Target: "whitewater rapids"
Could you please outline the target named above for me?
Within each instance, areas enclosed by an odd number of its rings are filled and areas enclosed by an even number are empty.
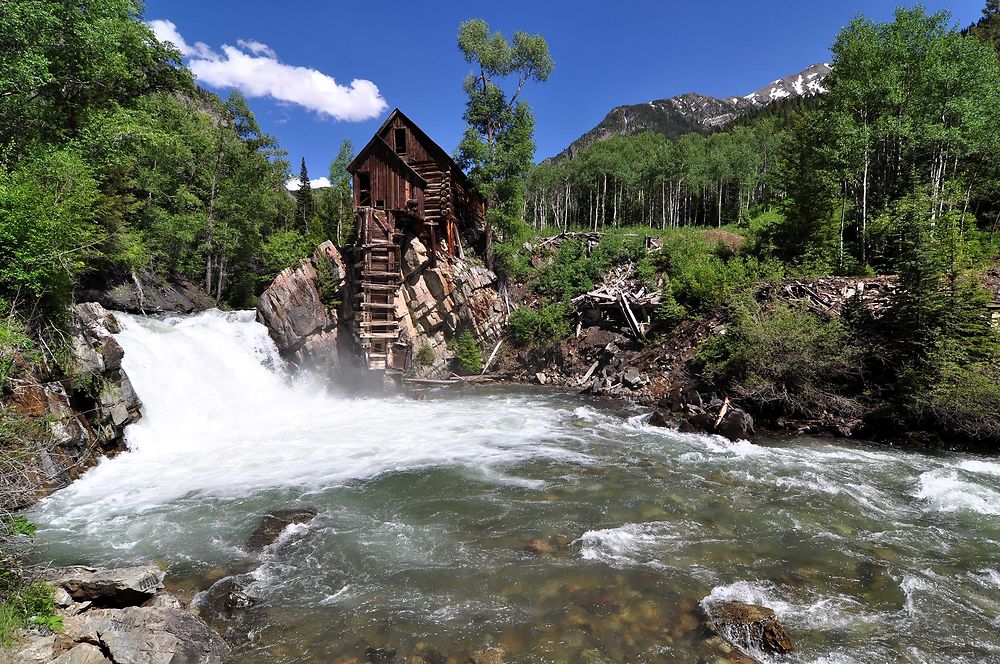
[[[615,595],[623,615],[682,607],[734,599],[763,603],[776,610],[800,648],[790,661],[860,662],[907,661],[1000,661],[1000,462],[962,455],[933,456],[858,444],[842,445],[811,439],[754,444],[656,429],[570,395],[509,388],[432,394],[430,399],[340,397],[286,367],[252,312],[212,312],[160,320],[119,314],[125,368],[143,402],[143,418],[126,430],[129,451],[101,463],[33,509],[42,559],[63,563],[122,564],[159,561],[197,587],[199,575],[250,558],[245,539],[268,510],[305,506],[319,511],[315,523],[297,528],[253,563],[254,591],[265,599],[249,616],[251,638],[238,647],[233,661],[257,662],[281,657],[322,660],[353,652],[336,634],[350,633],[404,648],[419,638],[471,647],[515,634],[525,650],[510,661],[561,661],[558,652],[539,656],[555,628],[569,660],[592,650],[609,662],[634,650],[686,658],[694,652],[691,640],[664,641],[640,630],[621,643],[592,622],[583,635],[566,587],[592,588]],[[526,555],[523,544],[538,535],[566,542],[563,553],[550,559]]]

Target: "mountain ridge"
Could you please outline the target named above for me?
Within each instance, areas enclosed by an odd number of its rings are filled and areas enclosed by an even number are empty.
[[[617,106],[610,111],[600,123],[574,141],[566,149],[550,159],[573,158],[578,151],[591,144],[618,135],[630,135],[648,131],[663,133],[673,140],[686,133],[706,133],[724,126],[745,115],[780,100],[809,97],[826,92],[822,84],[832,70],[831,64],[823,62],[814,64],[800,71],[775,80],[755,91],[745,95],[720,98],[695,92],[689,92],[643,103]]]

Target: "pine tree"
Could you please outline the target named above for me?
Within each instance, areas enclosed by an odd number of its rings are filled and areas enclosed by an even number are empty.
[[[296,202],[296,218],[297,222],[301,223],[304,231],[308,232],[311,223],[316,214],[316,208],[310,181],[305,160],[303,157],[301,163],[299,181],[299,187],[295,194]]]

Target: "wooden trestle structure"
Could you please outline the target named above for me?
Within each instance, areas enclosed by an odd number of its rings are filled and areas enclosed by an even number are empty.
[[[384,212],[366,208],[357,213],[358,242],[351,254],[353,276],[351,280],[354,315],[353,330],[356,344],[362,351],[368,369],[389,369],[394,355],[394,346],[399,340],[399,324],[396,318],[395,301],[401,282],[399,235]]]
[[[354,336],[369,369],[387,371],[407,369],[412,353],[412,340],[401,338],[395,307],[396,296],[402,283],[401,255],[408,238],[417,237],[428,250],[432,262],[438,254],[462,257],[463,253],[461,234],[467,227],[481,225],[485,208],[462,171],[446,152],[396,108],[348,167],[352,180],[357,223],[357,235],[350,255]]]

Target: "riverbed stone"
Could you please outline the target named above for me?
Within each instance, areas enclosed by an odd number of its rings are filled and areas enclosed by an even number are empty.
[[[504,651],[499,648],[488,648],[473,653],[472,658],[473,664],[504,664]]]
[[[315,510],[307,509],[293,509],[291,510],[278,510],[265,515],[257,529],[252,533],[247,542],[247,549],[251,551],[258,551],[275,542],[288,525],[307,523],[311,521],[317,514]]]
[[[794,650],[793,642],[772,609],[760,605],[732,601],[713,605],[708,608],[708,628],[741,647],[758,648],[766,653],[783,654]]]
[[[103,569],[80,566],[72,566],[47,570],[43,577],[55,586],[64,590],[76,602],[88,601],[99,607],[121,607],[138,605],[154,597],[163,587],[164,572],[155,566],[140,566],[112,569]]]
[[[215,624],[233,619],[240,612],[252,606],[257,602],[257,598],[247,592],[243,578],[229,576],[214,583],[211,587],[198,597],[196,604],[200,616],[210,623]]]

